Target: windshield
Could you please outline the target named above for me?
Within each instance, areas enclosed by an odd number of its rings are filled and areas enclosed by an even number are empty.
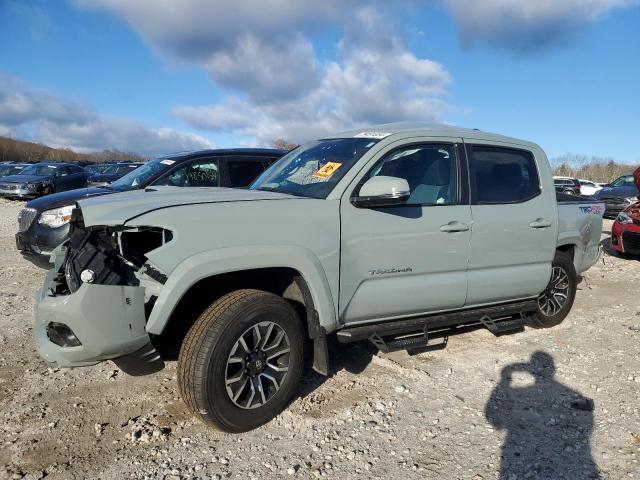
[[[349,170],[378,140],[367,138],[347,138],[343,139],[335,139],[319,140],[311,142],[294,150],[277,162],[259,177],[250,188],[256,190],[262,190],[273,191],[300,196],[318,198],[326,198],[336,184]]]
[[[167,159],[156,159],[148,162],[131,171],[127,174],[110,184],[111,188],[129,190],[143,187],[149,184],[154,179],[170,168],[175,162],[175,160]]]
[[[114,165],[110,166],[101,173],[106,174],[123,174],[132,170],[138,167],[140,165],[134,164],[136,165],[127,164],[129,165]]]
[[[634,187],[636,186],[632,175],[627,175],[619,178],[610,184],[611,186],[616,187],[627,186]]]
[[[48,176],[53,175],[57,172],[58,167],[54,165],[32,165],[22,170],[19,174],[21,175],[44,176]]]

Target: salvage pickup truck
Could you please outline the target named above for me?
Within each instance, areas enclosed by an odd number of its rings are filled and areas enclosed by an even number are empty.
[[[263,173],[249,189],[157,187],[82,200],[72,212],[70,240],[54,251],[54,265],[38,295],[34,332],[41,357],[57,367],[77,367],[112,359],[123,371],[135,375],[152,373],[164,367],[163,353],[172,345],[178,352],[178,384],[184,402],[199,417],[223,431],[242,432],[264,424],[285,408],[297,389],[303,369],[304,352],[309,352],[315,371],[329,375],[330,355],[327,338],[334,334],[343,343],[369,339],[383,352],[396,350],[423,351],[435,346],[432,340],[475,327],[485,327],[497,335],[523,330],[525,323],[538,329],[557,325],[567,316],[575,298],[578,275],[598,261],[604,205],[571,195],[557,202],[551,169],[543,151],[532,143],[470,129],[402,123],[343,133],[298,147]]]

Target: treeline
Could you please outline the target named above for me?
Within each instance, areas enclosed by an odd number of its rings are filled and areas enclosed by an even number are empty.
[[[551,163],[554,168],[554,175],[585,179],[601,183],[608,183],[623,175],[631,174],[639,165],[634,165],[617,163],[614,159],[594,156],[566,154],[562,156],[552,159]]]
[[[83,161],[100,163],[100,162],[129,160],[136,161],[145,160],[141,156],[131,153],[122,152],[115,150],[104,150],[100,152],[90,153],[79,153],[69,149],[63,148],[53,148],[40,144],[18,140],[6,137],[0,137],[0,161],[29,162],[47,161],[68,162]]]

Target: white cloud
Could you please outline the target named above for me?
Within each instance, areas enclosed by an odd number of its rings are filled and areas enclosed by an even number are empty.
[[[303,34],[319,30],[336,20],[351,6],[361,0],[259,0],[219,0],[215,2],[208,0],[74,0],[77,5],[87,8],[100,8],[113,12],[128,22],[159,55],[172,61],[196,64],[204,68],[215,83],[249,96],[252,101],[261,102],[270,99],[287,100],[305,95],[317,85],[315,54],[312,44]]]
[[[463,44],[470,45],[478,43],[485,43],[507,49],[522,51],[537,50],[562,41],[573,33],[580,27],[597,20],[610,11],[616,8],[640,4],[638,0],[480,0],[473,1],[464,0],[443,0],[444,4],[456,23]]]
[[[404,120],[437,120],[448,107],[445,101],[450,75],[441,64],[417,56],[409,51],[378,11],[372,8],[361,8],[350,13],[350,25],[345,28],[344,36],[338,46],[338,59],[323,61],[314,58],[316,77],[313,87],[292,96],[266,96],[257,101],[249,89],[247,95],[228,98],[221,104],[202,106],[179,105],[174,108],[173,112],[191,126],[214,131],[232,131],[253,139],[256,144],[265,145],[277,138],[285,138],[296,143],[359,125]],[[295,69],[291,73],[285,66],[275,65],[275,74],[303,82],[309,82],[296,76]],[[260,86],[260,77],[252,79]]]
[[[54,146],[71,148],[78,151],[90,151],[106,149],[114,149],[148,155],[162,154],[177,151],[212,147],[211,142],[200,136],[190,133],[181,132],[168,128],[152,128],[130,119],[100,115],[83,102],[58,96],[46,91],[30,87],[18,79],[4,74],[0,72],[0,134],[27,138]]]

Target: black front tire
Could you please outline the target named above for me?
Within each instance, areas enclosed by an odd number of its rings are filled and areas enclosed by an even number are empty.
[[[530,326],[536,328],[550,328],[559,324],[564,320],[569,313],[574,302],[577,289],[578,277],[571,257],[565,253],[560,251],[556,253],[552,266],[552,275],[548,285],[544,292],[540,293],[537,312],[531,317]],[[556,293],[555,297],[556,301],[562,297],[557,296],[557,292],[565,289],[558,289],[554,275],[558,272],[566,276],[566,298],[556,311],[551,312],[542,308],[546,301]],[[560,286],[564,286],[563,282]]]
[[[299,317],[293,307],[283,298],[263,291],[246,289],[235,291],[225,295],[216,301],[200,315],[185,337],[178,359],[178,381],[181,397],[190,409],[204,421],[223,431],[235,433],[248,431],[268,422],[280,413],[290,402],[298,387],[303,368],[304,330]],[[241,408],[231,398],[227,388],[228,362],[239,339],[250,329],[265,322],[272,323],[285,332],[289,342],[288,369],[275,393],[263,405],[250,408]]]

